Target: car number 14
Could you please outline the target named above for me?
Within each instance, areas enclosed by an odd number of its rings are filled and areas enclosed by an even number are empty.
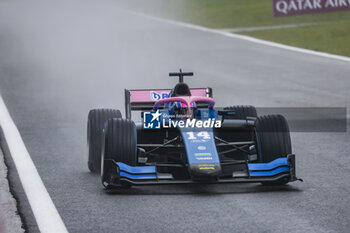
[[[196,133],[194,132],[187,132],[188,138],[190,140],[195,140],[199,138],[200,139],[209,139],[211,138],[209,133],[206,131],[201,131]]]

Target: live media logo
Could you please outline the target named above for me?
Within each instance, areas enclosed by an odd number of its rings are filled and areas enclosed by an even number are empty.
[[[162,112],[161,114],[158,109],[155,113],[155,111],[151,112],[144,112],[143,115],[143,127],[146,129],[160,129],[161,127],[161,123],[163,128],[220,128],[222,123],[221,120],[217,120],[214,118],[209,118],[205,120],[199,120],[191,118],[182,118],[173,120],[168,118],[167,120],[165,119],[160,119],[160,116],[162,116]]]
[[[144,128],[149,129],[157,129],[161,128],[161,124],[160,120],[161,112],[160,114],[158,110],[155,112],[156,111],[150,112],[144,112],[143,115],[143,124]]]

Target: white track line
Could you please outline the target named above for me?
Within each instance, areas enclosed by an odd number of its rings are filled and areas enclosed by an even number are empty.
[[[0,125],[2,129],[10,152],[17,170],[18,174],[32,210],[39,228],[42,233],[63,232],[68,232],[51,199],[42,181],[30,156],[28,152],[17,128],[13,121],[1,96],[0,97]]]
[[[201,26],[196,25],[177,21],[157,17],[141,13],[136,13],[136,14],[153,19],[154,20],[155,20],[172,24],[198,30],[217,34],[228,37],[245,40],[251,42],[279,48],[302,53],[307,54],[324,57],[343,61],[350,62],[350,57],[348,57],[321,52],[314,51],[306,49],[295,47],[274,42],[266,41],[267,40],[258,39],[248,36],[236,34],[224,31],[212,29]]]

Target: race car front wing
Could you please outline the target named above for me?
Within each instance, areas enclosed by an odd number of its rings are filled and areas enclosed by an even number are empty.
[[[282,180],[289,182],[301,180],[296,177],[295,160],[295,154],[291,154],[286,157],[282,157],[268,163],[246,163],[245,169],[232,172],[232,177],[222,177],[218,176],[215,180],[198,180],[192,179],[180,180],[176,179],[169,173],[163,173],[157,172],[157,166],[130,166],[124,163],[113,161],[115,160],[104,160],[106,170],[104,175],[102,177],[102,182],[105,187],[110,186],[121,186],[121,184],[140,185],[180,184],[207,183],[235,183],[272,182]],[[226,166],[223,163],[222,166]]]

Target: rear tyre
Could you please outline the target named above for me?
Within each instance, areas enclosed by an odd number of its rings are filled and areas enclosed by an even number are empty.
[[[103,130],[105,121],[112,118],[121,118],[122,116],[119,110],[109,109],[94,109],[89,112],[88,116],[87,131],[88,155],[88,167],[91,172],[95,173],[99,173],[101,170],[101,160],[102,142]]]
[[[255,125],[256,125],[256,133],[258,144],[258,154],[260,162],[267,163],[281,157],[287,157],[287,155],[292,153],[291,144],[290,133],[288,124],[285,118],[281,115],[268,115],[266,116],[262,116],[257,118]],[[288,180],[281,180],[273,182],[263,182],[264,185],[282,185],[288,182]]]
[[[112,167],[108,165],[105,166],[104,161],[107,160],[113,160],[116,162],[121,162],[131,166],[136,166],[137,162],[137,135],[136,126],[133,121],[129,119],[116,118],[114,119],[109,119],[106,124],[104,142],[104,148],[102,156],[102,182],[107,189],[109,184],[113,183],[115,176],[114,166]],[[131,185],[127,183],[121,183],[121,187],[130,187]]]
[[[224,110],[233,110],[237,113],[233,116],[225,116],[225,119],[245,119],[248,117],[257,117],[257,112],[255,107],[254,106],[246,105],[248,106],[242,105],[238,105],[240,106],[233,106],[225,107]]]

